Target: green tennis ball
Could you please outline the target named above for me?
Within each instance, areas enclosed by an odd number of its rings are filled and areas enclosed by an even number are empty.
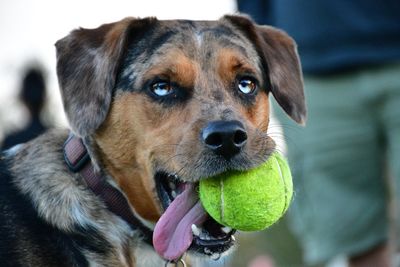
[[[205,209],[211,217],[221,224],[236,229],[244,231],[255,231],[264,229],[270,226],[282,217],[288,208],[292,198],[293,192],[292,176],[286,160],[278,152],[274,152],[265,163],[253,169],[244,172],[238,171],[230,171],[211,178],[201,180],[199,186],[200,199]]]

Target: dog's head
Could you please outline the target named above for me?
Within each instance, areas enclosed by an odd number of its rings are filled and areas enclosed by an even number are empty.
[[[179,247],[180,240],[190,240],[192,249],[205,254],[223,253],[232,246],[232,231],[223,228],[211,219],[201,220],[193,230],[196,235],[192,242],[191,225],[197,221],[189,213],[200,214],[190,207],[185,211],[176,207],[183,203],[196,202],[195,184],[200,180],[228,170],[245,170],[263,163],[275,148],[275,143],[267,134],[269,119],[269,93],[273,96],[290,117],[298,123],[304,123],[306,115],[301,71],[295,44],[286,33],[271,27],[255,25],[250,19],[240,16],[226,16],[217,21],[160,21],[154,18],[137,19],[129,18],[94,29],[78,29],[57,43],[57,70],[65,110],[73,131],[81,137],[91,137],[102,166],[112,177],[127,197],[136,215],[149,222],[155,223],[161,217],[162,241],[155,239],[153,243],[167,254],[172,242]],[[173,221],[176,226],[168,228],[166,221]]]

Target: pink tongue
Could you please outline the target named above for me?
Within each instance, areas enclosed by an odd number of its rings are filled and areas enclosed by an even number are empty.
[[[155,227],[153,234],[153,244],[155,249],[159,255],[168,260],[175,260],[180,258],[184,254],[191,244],[193,239],[191,227],[193,223],[197,225],[203,223],[207,218],[207,214],[204,210],[198,198],[198,195],[193,185],[187,185],[185,189],[181,194],[177,196],[160,218]]]

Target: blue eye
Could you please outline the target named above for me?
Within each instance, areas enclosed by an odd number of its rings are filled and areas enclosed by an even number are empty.
[[[256,83],[250,79],[246,78],[239,80],[238,84],[237,86],[240,92],[244,94],[250,94],[255,91],[256,87]]]
[[[174,89],[170,82],[157,82],[153,84],[152,84],[150,89],[155,95],[160,96],[166,96],[174,92]]]

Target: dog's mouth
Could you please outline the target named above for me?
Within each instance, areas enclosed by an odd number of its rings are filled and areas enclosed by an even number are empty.
[[[170,260],[175,260],[179,258],[188,250],[208,255],[214,259],[218,259],[220,255],[233,246],[235,230],[221,225],[209,216],[203,208],[198,197],[198,183],[182,182],[177,176],[163,172],[158,172],[155,177],[157,192],[164,210],[164,212],[155,227],[153,235],[153,245],[157,252],[164,258]]]

